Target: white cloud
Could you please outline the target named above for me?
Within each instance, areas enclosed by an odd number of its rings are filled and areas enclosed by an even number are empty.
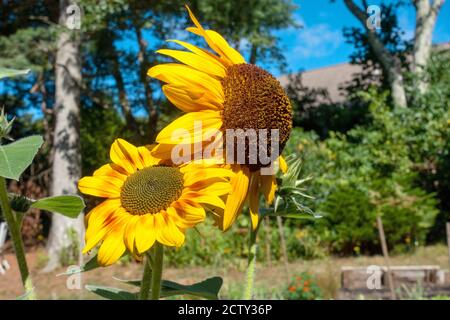
[[[318,58],[332,55],[335,51],[343,42],[343,38],[340,30],[333,30],[328,24],[322,23],[310,26],[304,25],[304,29],[297,30],[296,40],[296,45],[292,51],[292,55],[302,58]]]

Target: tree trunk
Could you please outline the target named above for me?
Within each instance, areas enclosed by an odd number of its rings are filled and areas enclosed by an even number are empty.
[[[151,142],[155,139],[159,117],[156,107],[154,106],[152,92],[147,74],[150,65],[149,64],[146,58],[146,50],[147,44],[143,38],[142,31],[138,25],[135,28],[136,39],[137,37],[139,51],[138,52],[138,60],[140,64],[140,80],[144,87],[146,107],[148,114],[148,137]]]
[[[432,36],[437,16],[441,7],[445,0],[434,0],[432,4],[430,4],[429,0],[413,0],[416,10],[416,21],[414,45],[413,64],[412,70],[417,76],[418,80],[417,87],[422,94],[427,90],[427,79],[425,78],[424,71],[431,53],[432,43]]]
[[[54,156],[52,167],[52,181],[50,191],[52,196],[64,194],[77,194],[77,183],[81,174],[81,161],[79,143],[79,103],[81,76],[81,64],[79,50],[79,40],[75,39],[76,35],[66,29],[59,34],[55,69],[55,105],[54,109],[55,125],[53,142]],[[71,219],[58,214],[53,214],[47,248],[50,259],[44,271],[49,271],[58,266],[63,252],[73,252],[74,248],[80,250],[84,231],[83,214],[76,219]],[[60,0],[60,16],[59,23],[65,27],[67,17],[65,8],[71,3],[66,0]]]
[[[376,33],[376,31],[368,28],[366,21],[367,17],[366,13],[361,9],[351,0],[344,0],[345,4],[352,14],[360,21],[367,33],[369,45],[376,56],[391,87],[391,94],[394,104],[399,107],[407,107],[407,102],[402,73],[401,66],[399,59],[388,51]]]
[[[119,101],[122,112],[126,121],[126,126],[129,131],[133,132],[136,138],[135,143],[140,143],[142,138],[139,129],[137,122],[133,115],[125,87],[124,81],[120,67],[119,56],[112,40],[113,39],[112,35],[107,38],[111,41],[109,44],[109,49],[111,54],[112,72],[113,77],[114,77],[119,95]]]

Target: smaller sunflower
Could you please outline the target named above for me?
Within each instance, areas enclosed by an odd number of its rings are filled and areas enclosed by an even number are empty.
[[[106,199],[87,214],[86,218],[87,228],[85,237],[86,243],[83,254],[89,251],[101,242],[98,254],[98,260],[101,265],[108,266],[117,261],[127,249],[136,256],[140,256],[152,247],[155,241],[167,246],[179,247],[185,242],[185,230],[205,220],[205,210],[202,205],[223,209],[225,205],[221,197],[231,192],[229,178],[234,174],[229,170],[202,162],[192,162],[177,166],[168,159],[155,158],[151,153],[152,148],[148,146],[137,147],[121,139],[117,139],[113,144],[110,151],[111,163],[105,165],[94,172],[93,176],[83,177],[77,185],[82,193]]]

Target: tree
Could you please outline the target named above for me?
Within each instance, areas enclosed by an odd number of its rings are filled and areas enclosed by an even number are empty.
[[[249,53],[247,61],[252,64],[266,62],[278,65],[281,69],[285,67],[284,55],[279,44],[279,39],[273,32],[292,27],[299,27],[293,16],[296,5],[290,0],[231,0],[233,1],[225,0],[220,1],[214,0],[197,0],[192,2],[192,9],[198,13],[206,25],[213,29],[220,31],[235,48]]]
[[[77,194],[77,183],[81,174],[81,159],[79,141],[80,93],[81,77],[81,59],[79,51],[79,37],[76,32],[71,32],[67,29],[62,29],[58,37],[55,67],[55,95],[54,118],[55,124],[53,146],[54,150],[52,168],[52,179],[50,191],[50,195]],[[83,216],[81,215],[76,219],[72,219],[59,215],[53,215],[47,247],[49,257],[49,261],[46,267],[46,271],[52,270],[59,265],[63,251],[70,251],[72,247],[79,248],[84,232]],[[68,0],[60,0],[59,5],[60,14],[59,22],[62,27],[66,26],[69,16],[66,9],[72,3]]]
[[[376,28],[370,28],[367,22],[368,17],[365,12],[368,7],[367,1],[362,0],[362,7],[358,6],[353,0],[344,0],[345,4],[350,11],[362,24],[370,47],[381,67],[390,87],[392,98],[395,104],[400,107],[407,107],[407,100],[401,58],[396,51],[389,50],[389,47],[383,42],[380,34],[376,32]],[[432,36],[437,16],[445,0],[411,0],[416,10],[416,21],[414,43],[412,53],[412,66],[411,70],[418,80],[416,86],[422,94],[425,92],[427,85],[424,72],[430,55],[432,44]],[[396,5],[404,5],[402,1]]]
[[[412,70],[417,76],[419,78],[417,87],[422,94],[426,91],[428,84],[424,74],[424,71],[430,58],[432,43],[432,36],[437,16],[445,0],[431,0],[431,4],[429,0],[413,0],[413,3],[416,9],[416,25],[415,32],[413,65]]]

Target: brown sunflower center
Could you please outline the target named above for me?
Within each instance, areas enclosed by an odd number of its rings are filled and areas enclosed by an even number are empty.
[[[267,165],[262,163],[259,155],[262,150],[271,160],[275,160],[282,151],[289,137],[292,127],[292,108],[289,99],[277,79],[263,69],[251,64],[239,64],[231,66],[227,69],[227,75],[222,81],[225,96],[224,107],[222,114],[223,128],[229,132],[234,132],[233,141],[227,141],[227,134],[225,138],[225,144],[234,143],[233,153],[226,156],[237,160],[239,150],[238,141],[245,141],[245,145],[240,149],[245,148],[245,162],[253,171]],[[278,152],[274,152],[273,142],[278,143]],[[249,138],[249,134],[256,134],[256,139]],[[267,141],[264,145],[260,141]]]
[[[173,201],[176,201],[181,195],[183,187],[183,175],[177,168],[162,166],[154,166],[142,169],[127,178],[123,185],[121,192],[121,202],[123,207],[132,214],[137,215],[141,215],[149,213],[154,214],[169,207]]]

